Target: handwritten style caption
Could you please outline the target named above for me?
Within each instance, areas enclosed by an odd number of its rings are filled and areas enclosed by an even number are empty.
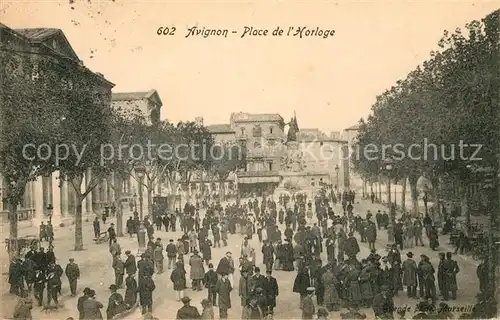
[[[219,37],[228,38],[229,36],[233,36],[241,38],[260,37],[285,37],[308,38],[321,38],[325,39],[335,36],[335,30],[331,29],[324,29],[319,27],[297,26],[291,26],[284,28],[278,26],[273,29],[260,29],[253,26],[245,26],[242,30],[216,29],[194,26],[193,27],[187,28],[183,34],[185,38],[190,38],[198,37],[202,38]],[[181,32],[174,26],[166,26],[157,28],[157,34],[160,36],[175,36]]]

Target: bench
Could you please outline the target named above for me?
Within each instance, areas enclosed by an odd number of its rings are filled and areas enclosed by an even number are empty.
[[[94,238],[93,240],[96,244],[100,244],[104,242],[108,242],[109,240],[108,233],[105,231],[100,233],[98,238]]]

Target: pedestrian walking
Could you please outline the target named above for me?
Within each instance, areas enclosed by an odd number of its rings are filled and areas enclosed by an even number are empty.
[[[145,275],[141,281],[140,281],[138,290],[139,292],[139,297],[140,303],[142,310],[142,314],[152,313],[153,297],[153,291],[154,291],[156,287],[154,282],[150,275]]]
[[[161,242],[161,238],[157,238],[156,241],[153,251],[153,258],[158,275],[159,274],[163,273],[163,264],[164,260],[163,251],[163,246]]]
[[[101,311],[103,307],[102,303],[96,300],[96,295],[95,290],[90,290],[87,299],[83,300],[82,305],[83,315],[82,320],[102,320],[103,318]]]
[[[123,261],[121,259],[120,255],[115,255],[113,259],[112,268],[114,269],[115,277],[115,284],[118,288],[122,288],[123,282],[125,270]]]
[[[174,269],[171,274],[170,279],[171,280],[173,284],[173,288],[176,292],[176,295],[177,301],[181,301],[181,300],[184,296],[184,291],[186,288],[186,272],[182,263],[177,262]]]
[[[228,310],[231,309],[231,301],[230,294],[233,288],[228,278],[228,274],[221,274],[222,278],[217,281],[216,290],[219,296],[219,319],[228,319]]]
[[[77,282],[80,277],[80,273],[79,266],[75,263],[73,258],[70,258],[65,270],[66,277],[68,278],[71,295],[72,297],[76,296],[77,288]]]

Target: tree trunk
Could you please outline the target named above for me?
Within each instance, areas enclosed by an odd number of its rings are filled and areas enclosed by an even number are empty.
[[[402,182],[402,186],[401,201],[401,208],[402,212],[406,212],[406,194],[407,180],[405,177]]]
[[[84,250],[83,241],[83,231],[82,210],[82,205],[84,198],[80,191],[79,193],[77,190],[77,197],[76,195],[77,201],[75,217],[75,246],[74,250],[76,251],[80,251]]]
[[[392,202],[391,195],[391,182],[389,178],[388,181],[386,185],[387,195],[386,194],[387,198],[387,203],[390,209],[391,207]]]
[[[432,189],[431,195],[433,204],[433,208],[434,213],[438,215],[439,221],[443,222],[442,216],[441,207],[439,204],[439,196],[438,192],[439,184],[439,179],[436,177],[431,177],[433,178],[429,179],[431,183]]]
[[[219,181],[219,199],[221,203],[223,203],[225,194],[225,182],[223,181]]]
[[[9,203],[9,257],[12,262],[12,258],[17,257],[18,257],[19,253],[18,242],[18,222],[17,205],[16,205]]]
[[[382,188],[380,179],[379,177],[378,186],[378,198],[379,202],[382,202]]]
[[[80,251],[84,250],[83,241],[83,232],[82,209],[83,205],[82,204],[85,197],[84,196],[81,191],[81,185],[84,179],[83,174],[73,179],[72,185],[76,195],[76,210],[74,219],[75,223],[75,244],[74,251]],[[87,192],[87,190],[84,191]]]
[[[407,178],[410,184],[410,188],[412,201],[412,213],[414,217],[418,217],[419,215],[418,193],[417,186],[418,178],[420,178],[416,175],[411,175]]]
[[[147,212],[150,219],[152,218],[152,211],[151,213],[152,207],[152,196],[154,188],[153,183],[153,182],[151,179],[147,178],[147,207],[148,205]]]
[[[459,195],[460,201],[461,215],[464,220],[465,228],[464,232],[468,235],[468,231],[470,224],[470,217],[467,198],[467,186],[463,181],[459,180],[458,179],[458,183]]]
[[[114,193],[115,197],[114,201],[116,209],[116,230],[118,238],[123,236],[123,213],[121,200],[122,194],[122,186],[124,179],[120,174],[116,173],[115,172],[113,184],[114,186]]]
[[[162,194],[162,184],[163,178],[161,178],[159,177],[158,179],[157,192],[160,197]]]

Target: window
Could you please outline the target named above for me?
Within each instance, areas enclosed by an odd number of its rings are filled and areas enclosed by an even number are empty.
[[[261,147],[261,143],[257,141],[257,142],[254,143],[254,148],[260,148]]]
[[[243,127],[241,128],[240,129],[242,137],[243,136],[245,135],[245,128]]]
[[[261,137],[262,135],[262,130],[261,126],[257,124],[257,125],[254,126],[253,131],[253,137]]]
[[[269,129],[269,133],[272,134],[273,134],[273,127],[270,127]]]
[[[269,161],[268,166],[269,171],[272,171],[272,162],[270,162]]]

